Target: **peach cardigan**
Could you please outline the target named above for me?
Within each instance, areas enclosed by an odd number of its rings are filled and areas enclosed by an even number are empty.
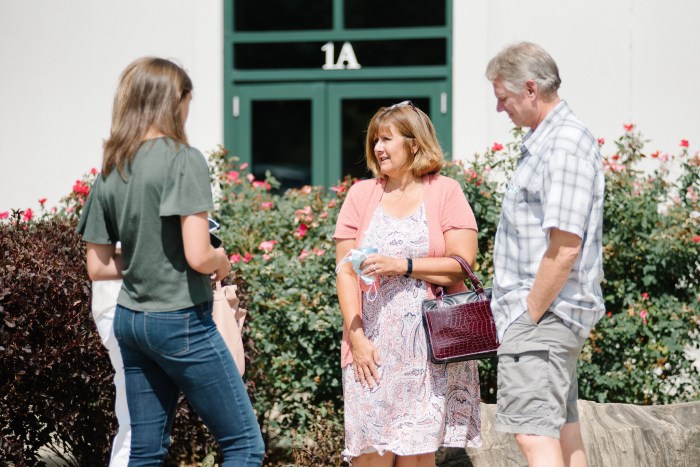
[[[445,255],[444,232],[453,229],[468,229],[477,230],[476,220],[470,207],[458,182],[448,177],[437,174],[423,176],[424,202],[429,238],[428,257],[440,257]],[[361,245],[362,238],[369,225],[375,211],[381,200],[386,180],[376,178],[358,182],[351,187],[338,215],[334,239],[355,239],[355,246]],[[345,367],[352,362],[352,354],[347,332],[344,326],[341,348],[341,366]],[[447,294],[466,290],[465,284],[458,284],[447,289]],[[432,286],[427,288],[427,298],[434,298]],[[362,299],[360,290],[360,304]]]

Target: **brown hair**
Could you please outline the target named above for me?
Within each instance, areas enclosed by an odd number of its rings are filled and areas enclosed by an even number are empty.
[[[381,107],[372,118],[368,126],[365,145],[365,152],[367,166],[376,177],[383,178],[374,150],[375,142],[380,132],[386,130],[392,125],[406,140],[405,144],[408,156],[407,167],[414,175],[420,177],[427,174],[434,174],[440,171],[444,163],[443,152],[438,142],[434,127],[429,117],[410,101],[406,101],[387,107]],[[418,149],[414,155],[413,150],[414,141]]]
[[[192,83],[188,75],[181,67],[166,59],[146,57],[135,60],[122,72],[114,100],[110,136],[104,143],[104,152],[102,172],[106,177],[115,167],[121,176],[125,178],[123,170],[126,164],[130,163],[149,128],[152,127],[179,143],[188,144],[182,116],[181,102],[192,90]]]

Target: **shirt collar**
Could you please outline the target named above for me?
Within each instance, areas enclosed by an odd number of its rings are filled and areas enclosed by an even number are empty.
[[[567,103],[562,99],[547,115],[543,121],[539,124],[535,130],[530,130],[523,138],[523,147],[521,152],[524,153],[529,150],[547,136],[550,130],[560,121],[572,112],[571,111]]]

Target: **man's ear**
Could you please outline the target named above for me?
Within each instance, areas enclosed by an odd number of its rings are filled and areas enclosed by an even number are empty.
[[[530,97],[536,97],[538,93],[538,88],[537,83],[533,80],[527,80],[525,83],[525,91],[527,96]]]

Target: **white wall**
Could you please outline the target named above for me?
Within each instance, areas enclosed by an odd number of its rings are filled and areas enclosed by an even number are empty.
[[[635,123],[645,136],[652,140],[646,147],[651,151],[678,152],[680,139],[689,139],[693,153],[700,147],[700,32],[698,26],[700,3],[695,0],[591,0],[581,1],[559,0],[541,0],[526,2],[515,0],[454,0],[454,26],[453,153],[456,158],[470,158],[474,152],[481,151],[496,141],[509,141],[512,124],[505,113],[497,114],[491,85],[483,75],[489,59],[506,45],[525,40],[540,44],[550,53],[558,64],[562,82],[560,94],[595,135],[606,139],[603,154],[614,153],[613,141],[624,132],[623,124]]]
[[[112,100],[120,72],[135,58],[150,55],[176,59],[190,73],[195,89],[187,129],[190,143],[204,152],[214,149],[223,142],[222,108],[223,0],[99,0],[0,0],[0,7],[0,157],[0,212],[18,208],[38,210],[38,198],[47,197],[47,206],[56,205],[59,199],[69,193],[75,180],[93,167],[101,167],[101,143],[109,134]]]

